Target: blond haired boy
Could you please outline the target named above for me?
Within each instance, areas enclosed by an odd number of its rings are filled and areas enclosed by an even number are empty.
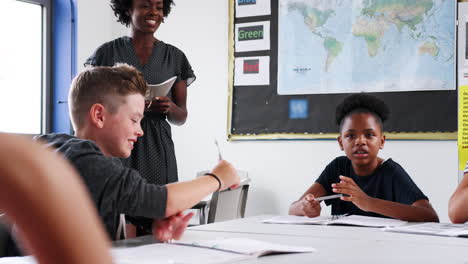
[[[110,237],[116,238],[120,214],[156,219],[153,223],[136,222],[135,225],[145,225],[144,229],[150,229],[152,223],[157,239],[165,240],[181,237],[191,215],[182,216],[181,211],[190,208],[207,195],[218,190],[223,190],[239,183],[239,178],[233,166],[225,161],[220,161],[210,174],[190,181],[159,186],[147,183],[136,171],[124,166],[118,158],[128,158],[136,141],[143,133],[140,124],[145,108],[145,95],[148,88],[142,74],[132,67],[125,64],[120,64],[113,67],[99,67],[87,68],[73,80],[69,95],[69,109],[76,136],[64,134],[52,134],[41,136],[41,140],[45,141],[64,155],[77,169],[89,190]]]

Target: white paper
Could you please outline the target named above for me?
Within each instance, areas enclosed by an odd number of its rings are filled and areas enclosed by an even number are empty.
[[[386,228],[385,231],[397,232],[404,233],[423,234],[427,235],[450,236],[454,237],[457,236],[468,236],[468,224],[461,224],[439,223],[425,223],[421,224],[416,224],[399,227]]]
[[[146,98],[147,100],[151,100],[155,97],[161,96],[165,96],[168,94],[178,76],[174,76],[160,84],[148,84],[149,89],[147,95],[146,93]]]
[[[237,86],[268,85],[270,84],[270,56],[261,56],[259,57],[241,57],[235,58],[234,85]]]
[[[178,244],[195,247],[199,247],[212,249],[232,252],[240,254],[255,256],[262,256],[274,253],[296,253],[315,252],[316,250],[311,247],[291,246],[272,243],[257,240],[246,238],[217,238],[219,239],[207,240],[182,240],[175,243]]]
[[[327,221],[331,220],[331,216],[319,216],[312,218],[311,218],[304,216],[286,215],[288,216],[277,216],[267,219],[263,220],[262,223],[281,224],[298,224],[296,225],[305,224],[326,224]]]
[[[260,50],[270,50],[270,21],[261,21],[259,22],[245,23],[235,24],[235,52],[259,51]],[[241,40],[246,39],[246,32],[250,30],[256,27],[262,30],[263,34],[257,39],[253,39],[247,38],[248,40]]]
[[[374,227],[391,227],[402,226],[408,224],[406,223],[408,222],[395,219],[384,218],[378,217],[373,217],[357,215],[349,215],[351,216],[347,216],[334,220],[331,221],[327,224],[342,224],[359,226]]]
[[[211,249],[186,246],[173,244],[161,243],[128,248],[120,248],[112,249],[111,251],[115,264],[156,264],[160,263],[167,264],[212,264],[231,263],[256,257],[251,255],[246,255]],[[0,258],[0,264],[37,264],[35,258],[29,256],[27,257],[18,257]]]
[[[270,15],[271,13],[271,0],[235,0],[236,6],[236,18],[243,17],[259,16],[266,15]]]
[[[37,262],[34,257],[30,256],[25,256],[27,257],[8,257],[0,258],[0,264],[36,264]]]
[[[326,225],[339,224],[360,226],[373,227],[393,227],[406,225],[408,223],[405,221],[385,218],[364,216],[357,215],[343,216],[320,216],[311,218],[304,216],[295,216],[289,215],[287,216],[278,216],[268,219],[262,221],[263,223],[284,224],[313,224]]]
[[[254,258],[252,256],[244,255],[222,251],[204,248],[190,247],[176,244],[159,243],[131,248],[113,249],[112,254],[117,264],[155,264],[159,263],[170,264],[182,264],[186,263],[195,264],[207,264],[230,263],[251,258]]]

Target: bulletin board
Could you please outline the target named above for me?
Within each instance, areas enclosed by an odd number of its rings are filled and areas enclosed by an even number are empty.
[[[379,7],[374,5],[362,10],[363,17],[350,18],[352,38],[348,37],[341,39],[334,36],[332,31],[341,27],[337,18],[346,6],[340,6],[331,10],[331,4],[350,3],[356,1],[284,0],[229,0],[229,77],[228,140],[277,139],[327,139],[336,138],[339,129],[335,122],[335,108],[350,93],[365,91],[385,101],[389,107],[391,114],[384,127],[388,139],[425,139],[444,140],[457,138],[456,30],[456,6],[436,6],[432,0],[411,0],[406,3],[425,4],[426,11],[405,24],[391,23],[386,27],[387,32],[380,35],[379,46],[375,45],[377,39],[362,30],[372,29],[372,25],[362,23],[382,23],[371,19],[378,17]],[[363,91],[359,85],[352,87],[346,83],[358,83],[359,74],[370,79],[375,75],[387,76],[385,70],[389,68],[388,75],[401,74],[400,81],[413,63],[424,65],[434,64],[433,68],[416,67],[414,71],[419,76],[432,76],[436,80],[420,79],[429,85],[412,89],[419,84],[414,81],[401,82],[399,86],[369,86]],[[384,70],[365,72],[366,61],[354,56],[354,62],[348,64],[343,72],[352,72],[352,81],[346,82],[346,76],[340,86],[337,80],[343,79],[338,68],[347,63],[342,61],[341,54],[358,54],[359,48],[364,52],[361,57],[371,61],[378,58]],[[391,46],[392,42],[399,44],[404,42],[407,36],[409,43],[417,45],[414,49],[415,54],[402,62],[385,61],[381,53],[391,54],[391,49],[402,49]],[[319,74],[315,68],[323,55],[327,51],[322,70],[327,72],[319,76],[328,76],[329,80],[320,80],[319,84],[336,81],[337,85],[320,85],[311,88],[306,85],[298,90],[286,90],[301,86],[300,78],[306,74]],[[322,50],[307,38],[303,41],[289,41],[302,26],[287,27],[295,23],[304,23],[312,38],[320,38],[318,43],[327,48]],[[288,60],[290,53],[298,57],[296,62],[302,59],[295,51],[314,56],[315,50],[318,58],[312,57],[310,65],[295,65]],[[448,34],[440,35],[427,31],[431,24],[421,26],[426,22],[446,26],[437,30]],[[437,21],[438,17],[452,17],[449,21]],[[399,39],[393,40],[385,34],[396,34]],[[295,45],[301,43],[294,48],[285,51],[286,45]],[[289,77],[288,66],[295,75]],[[374,87],[384,87],[374,91]],[[354,45],[351,53],[349,46]],[[412,6],[407,10],[416,10]],[[288,14],[294,14],[289,20]]]

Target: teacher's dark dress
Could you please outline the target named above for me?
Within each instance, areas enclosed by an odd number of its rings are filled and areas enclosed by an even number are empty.
[[[174,76],[177,76],[176,82],[185,80],[188,86],[196,79],[190,64],[182,51],[175,47],[162,41],[155,42],[152,53],[148,60],[147,64],[141,65],[134,48],[132,41],[130,37],[122,37],[106,43],[99,47],[95,52],[85,63],[85,65],[102,66],[112,66],[118,62],[126,63],[135,67],[142,72],[148,84],[159,84]],[[171,133],[171,127],[166,120],[166,115],[148,111],[147,110],[141,123],[144,135],[138,139],[130,157],[123,161],[126,165],[139,171],[142,177],[146,179],[149,183],[160,184],[165,184],[178,181],[178,176],[176,158]],[[171,97],[171,93],[167,96]]]

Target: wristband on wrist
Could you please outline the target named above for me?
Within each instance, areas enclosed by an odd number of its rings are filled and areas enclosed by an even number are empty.
[[[220,181],[219,177],[212,173],[206,173],[203,175],[211,176],[215,178],[218,182],[219,185],[217,190],[215,191],[217,192],[221,189],[222,185],[221,181]]]

